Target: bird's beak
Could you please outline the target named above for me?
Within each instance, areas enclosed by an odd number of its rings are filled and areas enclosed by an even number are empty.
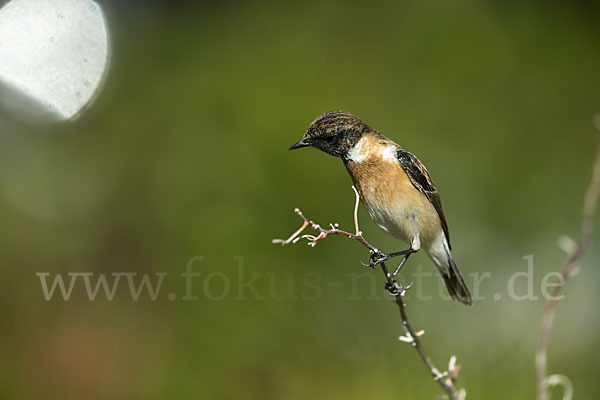
[[[305,138],[303,138],[295,144],[290,147],[289,150],[292,150],[304,147],[311,146]]]

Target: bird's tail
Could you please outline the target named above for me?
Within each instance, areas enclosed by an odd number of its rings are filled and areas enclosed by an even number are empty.
[[[472,299],[469,291],[451,255],[448,256],[448,263],[449,267],[447,266],[443,269],[439,265],[438,267],[443,278],[448,292],[452,299],[459,301],[467,305],[472,305]]]
[[[467,305],[472,305],[472,297],[453,259],[445,239],[444,238],[442,246],[435,246],[439,248],[429,250],[429,255],[439,269],[449,294],[452,299]]]

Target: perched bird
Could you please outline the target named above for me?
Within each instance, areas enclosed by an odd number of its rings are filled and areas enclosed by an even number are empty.
[[[373,129],[357,117],[347,111],[331,111],[317,117],[311,124],[301,140],[289,148],[291,150],[310,146],[342,159],[358,191],[362,203],[375,223],[386,232],[410,245],[408,250],[388,254],[381,252],[371,255],[370,265],[374,266],[393,257],[405,256],[392,275],[393,279],[410,255],[422,248],[437,266],[442,276],[449,294],[453,299],[468,305],[472,305],[472,299],[468,289],[452,257],[449,233],[440,197],[426,168],[414,155]]]

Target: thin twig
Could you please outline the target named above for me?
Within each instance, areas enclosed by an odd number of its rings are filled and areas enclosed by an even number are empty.
[[[362,232],[360,232],[358,220],[358,211],[360,200],[360,196],[355,186],[351,186],[355,194],[356,199],[355,200],[354,214],[354,219],[355,231],[356,235],[361,235],[362,237]]]
[[[431,374],[434,380],[437,381],[442,388],[447,394],[450,400],[461,400],[465,397],[458,392],[455,385],[459,370],[455,369],[449,373],[447,371],[441,372],[435,365],[422,346],[420,338],[424,332],[422,331],[416,332],[409,322],[406,310],[406,304],[403,300],[404,290],[395,296],[395,302],[399,309],[404,329],[408,340],[403,340],[409,342],[417,351]],[[384,263],[381,263],[381,267],[384,274],[389,285],[395,285],[387,268]],[[453,356],[454,362],[455,357]]]
[[[446,393],[450,400],[464,400],[465,396],[465,389],[457,390],[456,385],[456,381],[460,370],[460,366],[456,365],[456,357],[452,356],[449,364],[448,371],[440,372],[423,348],[420,337],[424,334],[424,331],[415,331],[409,322],[403,297],[408,287],[402,287],[395,282],[384,262],[381,262],[381,269],[384,274],[387,285],[385,287],[398,289],[394,296],[395,302],[399,309],[405,335],[400,337],[401,341],[411,344],[417,351],[434,379],[442,388]],[[343,236],[358,241],[370,250],[371,254],[379,251],[376,247],[370,244],[363,236],[359,228],[358,219],[358,208],[360,197],[355,187],[353,187],[356,197],[354,212],[354,220],[355,234],[340,230],[338,224],[331,224],[331,229],[326,229],[317,224],[313,221],[306,218],[302,212],[297,208],[293,211],[302,218],[303,224],[300,228],[286,240],[278,239],[273,239],[273,244],[283,244],[295,243],[301,239],[307,239],[309,245],[313,247],[328,236],[334,234]],[[308,226],[320,233],[317,236],[305,234],[301,236],[300,235]]]
[[[354,211],[354,222],[356,234],[353,234],[339,229],[338,223],[330,224],[331,229],[327,229],[323,228],[318,224],[313,221],[306,218],[300,209],[297,208],[293,211],[304,220],[303,225],[286,240],[280,239],[273,239],[271,243],[285,245],[291,243],[295,243],[301,239],[308,239],[308,244],[313,247],[328,236],[332,234],[341,235],[360,242],[372,252],[378,252],[378,249],[373,246],[365,240],[359,228],[358,221],[358,206],[360,198],[359,195],[354,186],[352,187],[356,196],[356,201]],[[320,232],[318,236],[308,235],[299,235],[309,226],[313,229]]]
[[[549,341],[549,337],[553,322],[555,309],[566,284],[569,279],[574,273],[579,260],[588,247],[592,237],[594,225],[594,219],[598,201],[600,194],[600,115],[595,116],[595,123],[597,131],[597,147],[596,156],[591,179],[585,197],[583,209],[583,218],[580,239],[568,254],[562,274],[562,284],[555,287],[545,306],[542,317],[538,346],[536,356],[537,394],[537,400],[548,400],[548,393],[549,377],[547,377],[547,353]]]

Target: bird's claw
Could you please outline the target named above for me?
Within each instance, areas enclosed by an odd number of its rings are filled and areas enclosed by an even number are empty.
[[[395,296],[401,294],[402,290],[401,286],[399,284],[394,281],[390,282],[386,282],[385,285],[385,289],[388,291],[390,295]]]
[[[390,257],[389,255],[379,250],[374,250],[376,251],[371,251],[369,262],[369,264],[365,264],[361,262],[362,265],[368,267],[373,268],[379,264],[388,260]]]
[[[390,295],[395,296],[401,295],[404,292],[409,289],[412,285],[412,283],[406,286],[403,286],[399,284],[395,281],[387,281],[385,284],[385,289],[388,291]]]

